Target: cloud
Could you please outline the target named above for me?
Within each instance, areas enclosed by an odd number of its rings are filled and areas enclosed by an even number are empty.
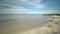
[[[25,7],[19,6],[12,5],[8,7],[11,7],[7,9],[7,8],[0,11],[0,14],[22,14],[27,13],[25,12],[30,10],[23,8]]]
[[[30,4],[30,6],[27,7],[30,7],[31,6],[31,8],[36,9],[34,10],[39,9],[45,8],[45,4],[42,4],[41,1],[43,0],[28,0],[27,3],[28,4]]]
[[[41,4],[41,2],[42,0],[0,0],[0,9],[1,9],[0,14],[13,14],[14,13],[14,14],[25,14],[25,13],[28,14],[29,13],[29,14],[32,14],[32,13],[35,14],[36,13],[36,14],[39,13],[39,11],[36,12],[35,10],[40,10],[40,9],[43,9],[46,6],[44,4]],[[2,7],[1,7],[2,6]],[[2,9],[1,8],[2,8]],[[35,11],[35,12],[34,12]]]
[[[25,8],[21,6],[19,6],[11,5],[10,8],[7,9],[7,8],[0,11],[0,14],[41,14],[41,12],[39,11],[32,11]]]
[[[52,11],[52,9],[56,8],[52,5],[51,5],[53,2],[51,4],[47,2],[47,5],[46,2],[48,0],[44,1],[46,3],[42,3],[43,0],[0,0],[0,14],[4,14],[2,13],[7,14],[38,14],[47,13],[51,13]],[[49,5],[49,6],[48,7],[48,5]],[[57,7],[57,9],[58,9],[58,8]],[[56,12],[55,11],[55,13],[56,13]]]
[[[6,0],[3,2],[10,4],[19,6],[23,6],[23,7],[31,9],[36,9],[34,10],[38,9],[41,9],[45,7],[45,4],[41,4],[41,1],[43,0]]]

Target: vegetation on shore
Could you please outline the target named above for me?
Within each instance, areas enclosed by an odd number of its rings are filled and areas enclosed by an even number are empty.
[[[44,14],[42,15],[50,16],[57,15],[55,16],[60,16],[60,14]]]

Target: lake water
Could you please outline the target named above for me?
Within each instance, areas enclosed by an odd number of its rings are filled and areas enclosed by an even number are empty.
[[[0,31],[1,33],[0,34],[11,34],[15,32],[23,32],[23,31],[32,29],[37,27],[44,23],[46,20],[47,18],[48,20],[49,16],[38,15],[34,15],[30,14],[32,15],[0,15]]]

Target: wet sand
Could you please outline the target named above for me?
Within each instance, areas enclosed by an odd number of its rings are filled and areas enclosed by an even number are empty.
[[[27,32],[31,31],[32,33],[32,30],[42,26],[42,25],[46,23],[44,23],[45,21],[45,20],[49,18],[48,16],[44,16],[36,15],[14,15],[10,16],[6,16],[2,18],[2,17],[1,15],[0,24],[0,34],[23,34],[25,32],[27,31]],[[23,33],[22,33],[20,32],[24,32]],[[3,20],[3,18],[4,18],[4,19]],[[2,20],[1,21],[1,19],[2,19]]]

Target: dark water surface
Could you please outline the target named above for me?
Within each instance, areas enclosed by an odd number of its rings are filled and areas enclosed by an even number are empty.
[[[21,31],[20,32],[24,30],[26,30],[29,29],[27,30],[40,26],[43,22],[44,24],[44,22],[48,17],[49,19],[49,16],[37,15],[0,15],[0,30],[1,34],[10,34],[8,33],[12,34],[10,33],[15,32]]]

